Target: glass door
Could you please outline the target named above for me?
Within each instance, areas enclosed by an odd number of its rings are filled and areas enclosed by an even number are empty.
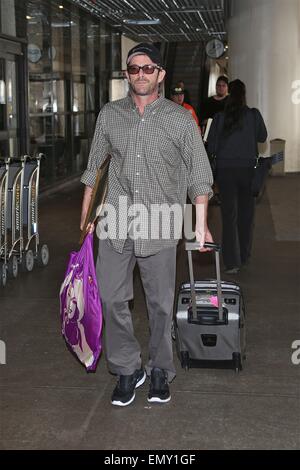
[[[19,108],[17,86],[18,86],[17,79],[18,69],[17,64],[18,56],[10,53],[6,52],[0,39],[0,67],[0,156],[7,157],[19,156],[20,152],[20,140],[19,117]]]

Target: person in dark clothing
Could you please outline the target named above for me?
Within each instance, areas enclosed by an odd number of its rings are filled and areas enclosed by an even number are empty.
[[[201,110],[201,115],[203,122],[203,126],[205,127],[208,119],[213,117],[219,112],[224,111],[228,96],[228,78],[225,76],[220,76],[217,81],[216,86],[216,95],[212,96],[205,101]]]
[[[223,232],[222,239],[222,248],[223,258],[227,273],[236,274],[242,265],[249,263],[251,251],[253,226],[255,206],[255,199],[252,194],[251,187],[258,142],[265,142],[267,135],[266,125],[258,109],[249,109],[246,103],[246,88],[244,83],[238,79],[230,83],[228,101],[224,112],[218,113],[213,120],[208,137],[208,152],[216,151],[217,173],[216,180],[220,191]]]
[[[228,86],[229,82],[226,76],[222,75],[217,79],[216,86],[216,95],[211,97],[204,103],[203,108],[203,112],[201,116],[202,119],[201,124],[201,128],[202,134],[204,137],[206,127],[208,119],[213,119],[216,114],[220,112],[224,111],[228,96]],[[220,196],[218,187],[215,181],[213,187],[214,195],[209,204],[215,204],[220,205]]]

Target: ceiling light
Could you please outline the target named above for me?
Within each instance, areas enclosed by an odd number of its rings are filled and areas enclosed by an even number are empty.
[[[170,7],[166,4],[165,0],[161,0],[162,4],[163,3],[168,10],[169,8]]]
[[[127,0],[123,0],[128,6],[134,10],[136,10],[136,8],[130,4]]]
[[[171,16],[166,12],[163,13],[174,23],[175,22]]]
[[[59,5],[59,8],[62,9],[64,8],[63,5]]]
[[[153,19],[149,20],[145,19],[141,20],[133,19],[125,19],[124,18],[123,23],[130,25],[157,25],[161,23],[161,20],[159,19]]]
[[[65,28],[70,27],[70,23],[68,22],[52,22],[51,25],[53,28]]]

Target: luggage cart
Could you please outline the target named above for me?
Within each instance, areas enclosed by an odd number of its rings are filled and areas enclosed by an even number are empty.
[[[18,274],[18,263],[22,262],[23,252],[23,226],[22,222],[23,204],[23,185],[25,161],[25,157],[19,158],[7,158],[8,168],[8,183],[6,216],[7,232],[8,259],[7,268],[8,276],[11,278],[16,278]]]
[[[8,267],[7,264],[8,260],[7,239],[7,223],[6,219],[7,213],[7,209],[8,171],[8,161],[5,159],[1,159],[0,162],[0,287],[5,286],[7,281],[7,271]]]
[[[22,267],[24,270],[31,271],[36,263],[38,266],[43,267],[47,265],[49,261],[49,250],[46,244],[40,245],[40,238],[38,228],[38,203],[39,187],[40,165],[41,160],[45,155],[41,153],[34,157],[25,156],[25,162],[23,188],[23,218],[24,240],[24,249],[22,261]]]

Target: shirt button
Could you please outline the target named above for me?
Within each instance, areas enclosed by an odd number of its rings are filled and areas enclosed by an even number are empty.
[[[141,121],[144,122],[146,120],[142,118]]]
[[[135,193],[138,193],[140,191],[136,190],[135,189]]]
[[[139,176],[139,172],[136,172],[136,176]]]
[[[140,158],[140,154],[138,154],[137,157]]]

